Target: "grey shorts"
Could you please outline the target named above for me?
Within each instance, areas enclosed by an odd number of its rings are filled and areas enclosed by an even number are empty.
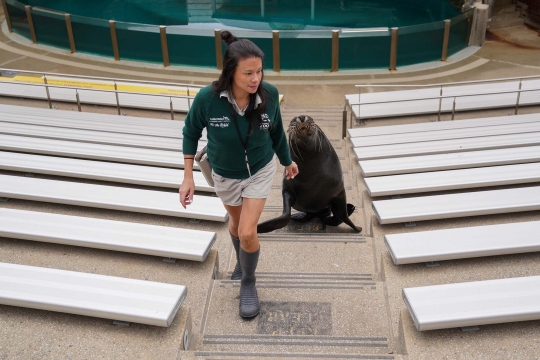
[[[243,198],[251,198],[264,199],[268,196],[276,171],[277,166],[275,161],[276,157],[274,155],[273,159],[250,178],[244,179],[232,179],[226,178],[217,174],[212,170],[212,177],[214,181],[214,190],[218,196],[225,205],[234,206],[242,205]]]

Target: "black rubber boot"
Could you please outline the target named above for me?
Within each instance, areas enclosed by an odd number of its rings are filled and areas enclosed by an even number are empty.
[[[242,270],[240,265],[239,256],[240,243],[240,239],[235,237],[231,234],[230,235],[231,239],[235,250],[237,263],[233,271],[231,276],[231,280],[241,280],[242,276]]]
[[[242,270],[242,275],[240,291],[240,298],[239,313],[242,318],[251,318],[258,315],[260,307],[255,283],[256,283],[255,271],[258,263],[259,254],[259,250],[252,253],[245,252],[241,247],[239,257]]]

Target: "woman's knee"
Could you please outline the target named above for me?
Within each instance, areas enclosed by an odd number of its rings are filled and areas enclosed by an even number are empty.
[[[251,245],[258,240],[256,228],[246,227],[240,227],[239,230],[239,235],[241,242],[249,247],[251,247],[248,245]]]

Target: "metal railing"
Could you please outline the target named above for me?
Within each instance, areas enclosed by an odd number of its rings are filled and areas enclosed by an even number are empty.
[[[470,81],[423,85],[398,85],[394,84],[374,85],[355,85],[359,90],[357,102],[351,102],[346,98],[343,114],[342,137],[346,138],[347,122],[347,114],[350,109],[350,124],[349,128],[352,128],[353,115],[352,106],[359,105],[359,110],[355,118],[360,119],[360,110],[362,105],[368,105],[383,104],[399,102],[430,100],[439,99],[438,117],[437,121],[441,121],[442,100],[448,98],[454,98],[452,112],[451,120],[454,120],[456,102],[456,98],[465,97],[505,94],[510,94],[517,93],[514,115],[518,115],[520,97],[522,92],[540,91],[540,88],[523,90],[522,83],[524,79],[540,79],[540,76],[529,76],[525,77],[508,78]],[[361,95],[362,89],[368,87],[398,87],[409,88],[413,87],[418,88],[440,88],[440,96],[422,97],[408,99],[390,100],[365,102],[361,102]],[[512,81],[519,80],[519,88],[515,90],[486,92],[470,94],[450,95],[443,95],[443,90],[445,86],[454,85],[461,85],[487,83],[498,83]]]
[[[115,79],[103,77],[95,77],[75,75],[67,75],[63,74],[7,69],[0,69],[0,71],[7,71],[28,74],[38,74],[43,75],[44,84],[29,83],[21,82],[12,82],[9,84],[44,87],[46,94],[49,107],[52,110],[52,101],[49,88],[62,88],[75,90],[75,101],[78,107],[78,111],[82,112],[81,102],[78,91],[82,90],[99,92],[104,93],[115,93],[116,104],[118,115],[121,115],[121,106],[118,94],[125,94],[164,97],[169,98],[171,118],[174,121],[174,108],[172,98],[187,99],[188,109],[189,111],[194,95],[190,95],[190,91],[202,88],[202,86],[187,84],[177,84],[164,82],[146,81],[139,81],[127,79]],[[166,85],[177,87],[182,86],[187,88],[188,95],[171,95],[126,91],[118,90],[117,83],[124,82],[135,84]],[[114,86],[114,90],[99,89],[87,87],[83,87],[59,85],[54,85],[48,84],[47,75],[56,77],[98,80],[102,80],[111,81],[111,86]]]

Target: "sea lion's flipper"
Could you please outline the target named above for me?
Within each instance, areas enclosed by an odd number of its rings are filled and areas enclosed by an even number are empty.
[[[329,207],[317,212],[300,212],[300,211],[292,215],[291,216],[291,220],[294,220],[298,222],[306,222],[314,218],[318,218],[323,219],[331,215],[330,207]]]
[[[293,195],[287,191],[284,191],[282,195],[283,197],[283,214],[276,218],[268,220],[262,223],[257,225],[257,233],[265,233],[273,231],[282,228],[288,224],[290,220],[291,214],[291,207],[294,203],[295,199]]]
[[[331,226],[337,226],[344,222],[335,216],[329,216],[325,218],[321,221],[326,225]],[[347,213],[349,217],[355,210],[355,206],[352,204],[347,204]]]
[[[296,214],[291,215],[290,219],[299,222],[306,222],[310,220],[315,217],[313,213],[300,212],[294,213]]]
[[[349,218],[347,214],[348,207],[346,205],[344,200],[345,200],[344,194],[343,193],[343,197],[338,197],[332,201],[331,207],[333,215],[336,217],[346,224],[350,226],[352,228],[357,232],[361,232],[363,228],[355,226]]]

